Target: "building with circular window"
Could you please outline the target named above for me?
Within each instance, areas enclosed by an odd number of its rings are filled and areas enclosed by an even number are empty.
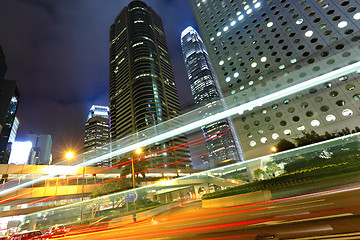
[[[360,35],[359,31],[360,21],[360,3],[355,0],[316,0],[312,1],[298,0],[246,0],[242,1],[230,0],[190,0],[191,5],[202,37],[223,93],[229,100],[239,105],[252,101],[357,62],[360,57]],[[346,127],[354,129],[358,124],[360,101],[360,72],[352,72],[301,91],[260,107],[256,106],[233,119],[244,155],[248,159],[271,153],[271,148],[282,138],[290,140],[302,136],[302,131],[320,133],[340,131]]]

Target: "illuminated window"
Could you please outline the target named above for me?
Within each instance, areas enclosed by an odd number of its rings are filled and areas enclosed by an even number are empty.
[[[291,130],[290,129],[286,129],[285,131],[284,129],[284,134],[287,135],[291,135]]]
[[[336,120],[336,117],[333,115],[328,115],[327,114],[326,119],[328,122],[332,122]]]
[[[296,130],[303,131],[305,130],[305,127],[306,126],[302,125],[296,128],[298,129]]]
[[[320,125],[320,121],[316,120],[312,120],[311,123],[312,126],[315,127],[319,126]]]
[[[342,115],[345,116],[349,116],[353,115],[353,111],[350,109],[345,109],[342,111]]]
[[[343,21],[339,22],[338,26],[339,28],[343,28],[347,26],[347,22],[346,21]]]
[[[272,136],[273,139],[275,140],[279,138],[280,137],[279,134],[275,133],[273,133]]]
[[[306,32],[305,35],[307,37],[311,37],[313,35],[313,31],[310,30]]]

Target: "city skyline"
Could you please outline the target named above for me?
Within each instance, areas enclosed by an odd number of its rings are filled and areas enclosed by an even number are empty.
[[[91,1],[84,3],[71,1],[53,2],[47,2],[39,0],[30,2],[14,1],[1,1],[0,6],[0,26],[4,33],[0,37],[0,41],[5,55],[8,68],[5,78],[17,81],[24,100],[20,105],[18,115],[20,123],[18,136],[23,136],[29,132],[48,133],[52,135],[54,143],[54,158],[62,158],[67,149],[78,150],[82,148],[84,128],[88,110],[92,104],[108,105],[108,55],[109,43],[108,28],[119,11],[131,1],[113,1],[103,4],[99,2]],[[187,85],[186,73],[181,54],[181,49],[179,36],[182,30],[189,25],[195,26],[193,16],[188,1],[158,1],[150,4],[164,20],[165,33],[169,39],[169,45],[170,57],[173,63],[176,84],[181,86],[180,99],[182,106],[188,106],[192,104],[190,89]]]

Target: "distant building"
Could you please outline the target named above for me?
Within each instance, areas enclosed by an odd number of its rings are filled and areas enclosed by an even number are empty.
[[[168,50],[161,18],[154,10],[142,1],[133,1],[123,9],[115,19],[114,23],[110,28],[110,94],[109,98],[110,106],[110,131],[111,141],[117,140],[157,125],[180,115],[181,111]],[[192,167],[187,148],[162,154],[158,153],[165,150],[187,142],[186,137],[178,137],[171,140],[157,144],[144,150],[147,154],[152,156],[147,167],[163,166],[178,169],[186,169]]]
[[[20,93],[18,89],[15,81],[3,80],[3,81],[0,87],[0,126],[1,130],[0,135],[0,163],[7,164],[9,157],[11,149],[8,144],[11,131],[14,121],[19,102],[20,97]]]
[[[28,163],[31,165],[49,165],[51,161],[51,157],[52,141],[51,135],[39,134],[27,134],[25,138],[32,143],[33,149],[35,153],[35,155],[33,159]]]
[[[17,141],[12,144],[10,157],[8,163],[9,164],[23,165],[27,165],[32,163],[36,153],[33,149],[33,145],[31,141]]]
[[[221,106],[221,103],[214,103],[222,98],[219,89],[218,91],[217,81],[210,62],[209,58],[202,40],[198,33],[192,27],[188,27],[181,33],[181,45],[192,93],[196,105],[200,107],[201,106],[216,107],[213,105]],[[208,163],[204,162],[202,163],[209,165],[208,168],[213,168],[237,162],[242,160],[239,155],[240,147],[237,143],[233,128],[230,127],[230,119],[225,119],[206,126],[202,127],[203,134],[206,139],[206,144],[209,154]],[[203,117],[207,117],[205,113]]]
[[[108,150],[109,138],[109,109],[107,106],[103,106],[93,105],[90,109],[89,113],[85,127],[84,148],[84,154],[101,150]],[[110,161],[104,161],[100,163],[97,163],[96,166],[101,166],[105,167],[111,165]]]

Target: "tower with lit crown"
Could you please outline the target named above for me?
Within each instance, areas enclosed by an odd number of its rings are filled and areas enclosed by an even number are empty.
[[[188,27],[181,33],[181,44],[187,72],[193,97],[196,105],[200,107],[205,105],[212,106],[215,104],[221,105],[220,101],[221,97],[220,92],[217,87],[217,82],[209,58],[202,40],[197,32],[192,27]],[[210,168],[217,167],[236,162],[242,160],[237,149],[237,143],[234,138],[233,131],[229,123],[230,119],[225,119],[203,127],[202,130],[205,138],[207,139],[206,144],[209,154],[209,158],[208,163]]]

